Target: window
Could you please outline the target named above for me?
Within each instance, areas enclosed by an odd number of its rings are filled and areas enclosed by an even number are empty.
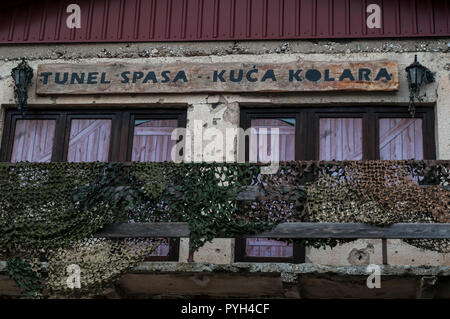
[[[97,161],[166,161],[171,160],[171,148],[177,142],[170,139],[172,130],[177,127],[186,127],[186,110],[172,108],[165,110],[156,109],[144,110],[129,110],[119,111],[115,110],[93,111],[84,110],[68,111],[30,110],[25,117],[13,109],[6,112],[5,123],[0,160],[13,162],[24,161],[84,162]]]
[[[291,118],[287,119],[251,119],[251,127],[256,130],[256,136],[255,143],[251,143],[252,150],[250,153],[251,161],[258,161],[260,162],[268,160],[271,153],[271,135],[273,129],[278,129],[279,139],[279,161],[290,161],[295,160],[295,118]],[[266,135],[261,135],[263,129]],[[267,144],[267,149],[263,146]]]
[[[362,160],[362,118],[320,118],[319,123],[319,136],[320,140],[319,151],[319,160]]]
[[[142,162],[151,161],[156,162],[171,161],[171,151],[176,142],[176,141],[171,140],[171,135],[174,129],[178,127],[178,121],[174,119],[157,120],[148,118],[144,119],[134,119],[133,124],[133,136],[132,143],[131,160]],[[160,256],[178,256],[179,244],[179,239],[169,239],[169,242],[158,246],[157,251],[151,255],[150,259],[161,260]]]
[[[418,107],[415,118],[411,118],[405,107],[353,107],[313,108],[309,107],[297,108],[241,108],[241,125],[242,129],[255,128],[257,132],[257,138],[246,138],[246,160],[261,161],[266,154],[271,154],[272,149],[269,128],[278,128],[280,135],[279,145],[280,149],[280,161],[299,160],[349,160],[378,159],[389,160],[420,159],[435,159],[434,120],[434,112],[432,107]],[[285,243],[272,240],[251,238],[243,239],[237,238],[236,243],[236,261],[277,261],[282,260],[290,262],[299,260],[296,256],[296,248],[290,246]],[[260,142],[260,131],[262,127],[266,129],[267,135],[262,136],[268,140],[265,144]],[[302,256],[301,251],[297,256]]]
[[[29,161],[32,162],[50,162],[52,154],[52,150],[54,142],[55,128],[55,120],[17,120],[14,135],[11,159],[11,162]]]
[[[69,137],[67,161],[70,162],[88,162],[99,161],[104,162],[108,161],[110,143],[111,125],[111,120],[107,119],[72,119],[70,126],[70,133]]]
[[[1,161],[59,162],[66,161],[70,162],[115,161],[170,161],[172,148],[176,142],[171,140],[171,134],[174,128],[186,126],[186,110],[172,108],[168,110],[120,110],[86,111],[81,110],[69,111],[30,110],[25,117],[14,110],[6,111],[5,126],[0,157]],[[159,246],[157,251],[148,259],[155,260],[178,260],[179,239],[171,239],[169,244]]]
[[[264,119],[268,121],[276,119],[295,119],[295,160],[320,160],[409,159],[435,159],[434,111],[433,107],[418,107],[413,119],[405,107],[390,107],[374,106],[372,107],[338,107],[266,108],[241,108],[241,128],[246,129],[255,124],[254,120]],[[246,159],[249,160],[250,148],[246,147]]]
[[[132,149],[132,161],[157,161],[155,162],[171,161],[171,151],[176,142],[176,141],[171,140],[171,135],[174,129],[178,127],[177,120],[144,120],[135,120],[134,125]]]
[[[379,141],[380,159],[387,160],[404,160],[413,158],[419,160],[424,159],[423,146],[423,131],[422,124],[423,120],[420,118],[413,119],[409,118],[381,118],[379,121]]]

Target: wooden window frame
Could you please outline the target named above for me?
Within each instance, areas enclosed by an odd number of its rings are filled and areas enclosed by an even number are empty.
[[[144,120],[148,119],[165,120],[172,120],[175,118],[165,113],[157,114],[153,114],[150,116],[146,113],[138,113],[134,112],[127,115],[125,120],[129,120],[129,126],[128,124],[129,129],[125,136],[128,136],[126,152],[127,161],[131,161],[132,155],[132,150],[134,134],[134,129],[133,131],[135,120]],[[186,119],[184,116],[182,119],[178,118],[178,127],[186,127]]]
[[[53,144],[51,162],[67,162],[71,124],[72,119],[111,119],[111,129],[109,153],[108,158],[110,162],[130,162],[133,138],[134,118],[161,119],[177,119],[179,127],[186,127],[186,122],[187,111],[185,107],[174,107],[172,106],[168,109],[157,108],[137,109],[101,109],[97,110],[87,109],[55,109],[33,108],[24,116],[15,109],[7,109],[5,112],[5,119],[1,147],[0,162],[10,162],[12,154],[16,124],[17,120],[55,120],[55,134]],[[149,261],[179,261],[179,256],[180,238],[170,238],[169,253],[167,256],[150,256],[145,259]]]
[[[67,162],[67,158],[68,154],[70,139],[71,125],[72,120],[84,120],[92,119],[111,120],[111,133],[109,139],[109,147],[108,162],[117,161],[113,154],[117,155],[117,147],[115,141],[117,141],[118,136],[120,133],[117,128],[120,125],[119,120],[117,113],[96,113],[88,114],[84,113],[78,114],[69,113],[63,115],[65,118],[65,125],[64,140],[62,150],[62,154],[58,154],[60,157],[62,162]]]
[[[414,118],[422,118],[422,127],[423,149],[423,156],[424,160],[436,160],[436,151],[434,117],[434,107],[431,111],[425,112],[417,110]],[[375,115],[375,126],[373,129],[375,130],[376,142],[374,146],[375,159],[380,159],[379,140],[380,135],[379,126],[379,119],[384,118],[393,118],[406,117],[402,115],[401,117],[402,113],[390,112],[377,112]]]
[[[377,106],[301,107],[297,106],[281,107],[270,105],[243,105],[240,110],[240,127],[246,131],[251,125],[251,119],[272,118],[296,118],[295,137],[295,160],[318,160],[320,147],[319,124],[321,118],[361,118],[363,127],[362,137],[363,155],[363,160],[380,159],[379,150],[379,118],[412,118],[406,106]],[[424,159],[436,160],[435,121],[435,108],[431,106],[416,107],[415,118],[422,118],[423,154]],[[288,262],[301,263],[305,262],[305,249],[302,245],[294,246],[294,257],[251,257],[245,255],[246,247],[246,239],[237,237],[235,243],[235,261],[242,262]],[[249,137],[245,138],[245,159],[249,162]]]
[[[373,145],[373,140],[366,144],[366,140],[370,135],[367,129],[368,127],[369,121],[367,113],[361,112],[344,112],[340,113],[332,112],[319,112],[314,114],[314,125],[315,137],[314,146],[309,146],[314,148],[314,160],[319,160],[320,156],[320,119],[325,118],[358,118],[362,119],[362,160],[370,159],[370,145]]]
[[[319,122],[320,118],[340,118],[344,117],[355,118],[362,118],[363,122],[363,160],[379,159],[379,118],[411,118],[410,114],[405,106],[393,106],[389,107],[383,106],[314,107],[266,107],[252,107],[242,106],[240,112],[240,126],[245,130],[249,128],[252,119],[265,118],[296,118],[296,125],[295,156],[296,160],[319,160],[319,144],[320,140],[319,131]],[[423,122],[422,127],[424,150],[424,159],[436,160],[436,152],[434,107],[423,106],[416,108],[415,118],[421,118]],[[247,162],[249,159],[248,137],[246,138],[245,157]]]
[[[72,119],[111,119],[111,130],[109,154],[108,158],[110,162],[130,162],[133,137],[134,119],[177,119],[179,127],[186,127],[186,108],[175,108],[171,107],[170,109],[117,109],[85,110],[81,109],[73,110],[53,110],[43,109],[41,110],[33,109],[28,112],[26,116],[22,116],[21,113],[15,110],[6,110],[0,158],[0,161],[9,162],[11,158],[13,147],[15,129],[17,120],[47,119],[56,121],[55,132],[52,154],[52,162],[63,162],[67,161],[67,153],[69,145],[70,130],[71,126],[70,124]]]
[[[295,120],[295,158],[297,159],[305,156],[306,149],[297,143],[298,136],[307,137],[308,132],[305,128],[307,123],[307,119],[294,109],[281,109],[273,108],[269,109],[265,108],[261,109],[250,108],[250,109],[241,108],[240,119],[240,126],[245,130],[251,127],[251,120],[267,118],[273,119],[294,118]],[[306,254],[304,245],[296,240],[293,246],[293,257],[264,257],[246,256],[246,238],[238,237],[235,240],[235,262],[273,262],[296,263],[304,263]],[[249,137],[245,136],[245,160],[249,162]]]

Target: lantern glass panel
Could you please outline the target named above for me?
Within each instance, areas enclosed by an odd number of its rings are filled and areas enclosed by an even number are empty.
[[[14,72],[15,76],[14,79],[16,84],[19,84],[20,82],[20,70],[16,69]]]
[[[409,71],[410,81],[411,79],[412,84],[415,84],[416,80],[416,68],[414,67],[410,67],[408,71]]]
[[[20,77],[19,79],[21,80],[19,80],[21,84],[25,84],[26,80],[26,74],[25,70],[21,69],[23,70],[20,70]]]
[[[422,81],[423,75],[423,69],[421,67],[417,67],[415,68],[416,70],[416,74],[415,83],[420,86]]]

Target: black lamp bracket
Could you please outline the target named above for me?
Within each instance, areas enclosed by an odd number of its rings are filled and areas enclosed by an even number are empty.
[[[409,111],[414,118],[415,112],[415,100],[422,102],[427,93],[420,95],[420,90],[423,83],[427,84],[435,82],[435,73],[432,72],[427,68],[418,62],[416,54],[415,59],[413,63],[406,68],[408,79],[408,84],[410,96],[409,97]],[[416,75],[412,78],[411,74]]]
[[[29,66],[23,57],[22,60],[16,67],[12,69],[11,74],[14,80],[14,92],[18,110],[23,114],[21,115],[26,115],[27,110],[28,106],[27,102],[28,96],[27,92],[30,85],[31,85],[31,81],[33,77],[33,69]]]

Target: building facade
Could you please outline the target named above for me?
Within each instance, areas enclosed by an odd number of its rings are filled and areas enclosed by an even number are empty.
[[[82,162],[87,161],[171,161],[173,156],[170,151],[176,142],[170,138],[173,128],[185,127],[190,134],[191,150],[184,160],[201,161],[239,160],[237,139],[221,141],[205,139],[205,130],[214,128],[226,135],[226,129],[280,129],[280,161],[309,160],[450,160],[450,4],[446,1],[391,1],[249,0],[85,1],[75,1],[8,1],[3,4],[0,32],[1,162],[40,161]],[[122,293],[134,296],[243,296],[325,297],[371,295],[372,291],[356,288],[341,279],[353,271],[362,278],[367,264],[390,264],[394,279],[386,284],[402,288],[382,290],[385,297],[415,297],[417,284],[426,267],[450,267],[450,254],[429,251],[411,246],[399,240],[362,239],[332,248],[306,248],[270,239],[217,238],[195,252],[189,267],[189,239],[181,238],[161,247],[141,268],[142,273],[127,274],[122,280]],[[28,93],[28,113],[24,116],[17,109],[11,70],[18,65],[23,56],[34,74]],[[415,116],[410,114],[410,91],[406,68],[414,62],[415,58],[435,74],[435,82],[421,86],[422,101],[415,101]],[[435,296],[449,298],[448,277],[443,276]],[[308,265],[308,276],[289,276],[298,265]],[[4,295],[15,295],[15,287],[4,278]],[[403,278],[409,266],[417,270],[417,277],[407,280]],[[250,146],[250,156],[261,161],[262,151]],[[242,286],[243,278],[252,282]],[[108,296],[120,295],[111,291]]]

